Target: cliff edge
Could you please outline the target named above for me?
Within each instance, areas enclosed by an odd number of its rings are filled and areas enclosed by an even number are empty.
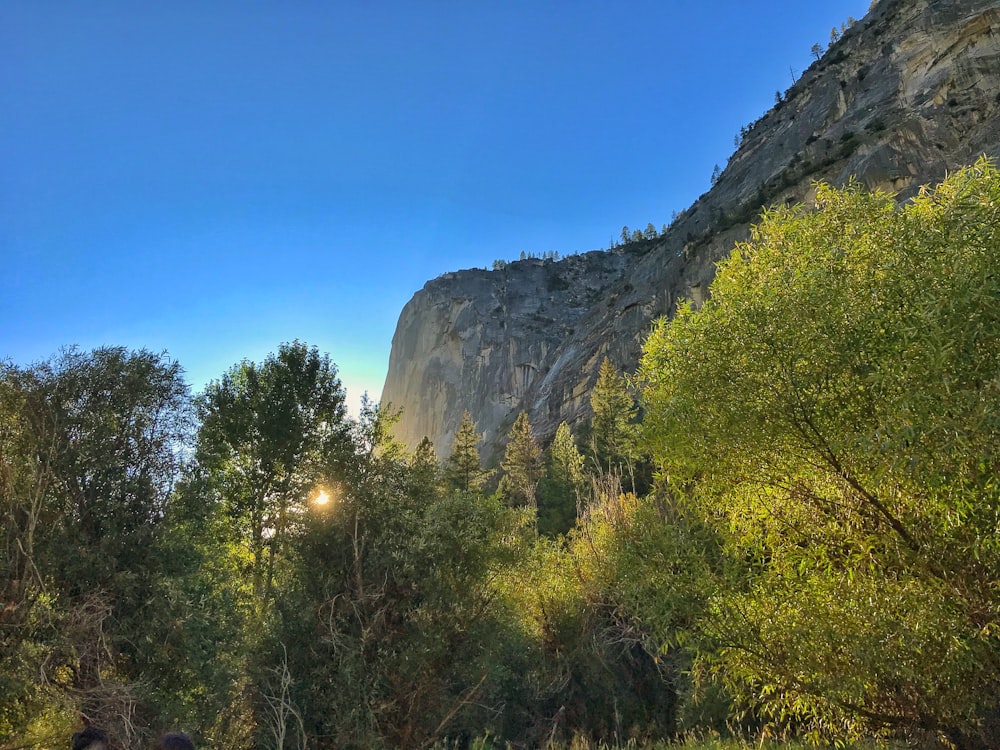
[[[671,313],[680,297],[702,302],[718,262],[744,237],[763,206],[809,201],[816,180],[841,185],[853,178],[870,187],[896,192],[902,200],[980,155],[1000,156],[1000,1],[949,0],[882,0],[803,74],[774,108],[752,125],[711,190],[680,214],[663,236],[607,251],[591,252],[556,261],[527,259],[491,271],[471,270],[449,273],[427,283],[404,307],[394,335],[382,401],[404,410],[395,435],[411,448],[427,435],[442,456],[447,455],[464,410],[469,410],[483,434],[482,456],[495,455],[516,415],[526,409],[539,439],[549,440],[562,420],[574,425],[588,416],[589,394],[605,355],[623,370],[633,371],[652,320]]]

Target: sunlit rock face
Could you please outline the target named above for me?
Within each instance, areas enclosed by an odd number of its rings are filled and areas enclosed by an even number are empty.
[[[561,414],[582,412],[586,390],[574,387],[579,375],[602,348],[577,336],[577,331],[606,300],[608,290],[620,286],[630,262],[625,253],[590,252],[557,262],[530,259],[511,263],[496,271],[470,270],[447,274],[428,283],[403,309],[394,335],[387,379],[381,400],[405,408],[395,435],[411,447],[428,435],[442,455],[447,455],[463,411],[468,408],[491,447],[498,432],[507,430],[520,409],[530,408],[537,426],[550,412],[556,421],[551,430],[553,434]]]
[[[483,434],[482,455],[494,457],[518,411],[526,410],[538,436],[547,441],[562,420],[574,425],[587,417],[590,391],[604,355],[624,370],[633,371],[652,320],[672,313],[678,298],[704,301],[716,265],[747,232],[762,206],[809,201],[816,180],[842,185],[853,177],[869,187],[897,192],[904,200],[924,185],[939,182],[948,170],[973,162],[979,154],[1000,155],[1000,3],[968,0],[882,0],[787,91],[782,102],[752,125],[713,188],[679,216],[663,238],[608,252],[592,252],[557,261],[525,260],[494,271],[472,270],[446,274],[428,283],[403,309],[394,338],[382,400],[404,409],[396,435],[411,448],[427,435],[445,457],[465,409],[469,410]]]

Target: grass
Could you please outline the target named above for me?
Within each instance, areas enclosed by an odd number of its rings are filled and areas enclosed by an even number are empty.
[[[715,735],[688,737],[683,740],[671,741],[662,740],[642,743],[630,740],[622,744],[609,744],[602,742],[595,742],[581,736],[575,737],[567,743],[552,742],[542,746],[544,750],[814,750],[814,746],[795,741],[761,740],[751,740],[736,738],[725,738]],[[509,750],[510,746],[502,744],[488,737],[475,739],[471,744],[472,750]],[[433,746],[434,750],[452,750],[453,745],[446,743],[438,743]],[[874,750],[875,746],[865,746],[866,750]]]

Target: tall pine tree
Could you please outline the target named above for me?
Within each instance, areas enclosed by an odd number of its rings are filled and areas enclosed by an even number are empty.
[[[590,401],[593,413],[590,432],[590,446],[591,456],[599,473],[630,473],[635,463],[637,440],[637,428],[635,423],[637,408],[624,377],[606,357],[601,365],[597,382],[592,393]]]
[[[532,433],[532,429],[526,413],[522,411],[518,416],[508,435],[508,441],[501,467],[504,471],[503,490],[508,503],[513,506],[536,507],[536,489],[543,472],[540,449]]]
[[[409,479],[410,483],[410,493],[414,499],[426,501],[432,499],[435,495],[440,482],[441,472],[437,455],[432,442],[426,435],[418,445],[410,461]]]
[[[586,481],[583,470],[584,460],[577,447],[568,425],[564,422],[559,425],[553,441],[547,452],[546,471],[538,486],[538,533],[553,536],[568,532],[575,524],[578,506],[582,497]]]
[[[481,439],[469,412],[466,409],[454,440],[452,452],[447,461],[445,476],[448,485],[462,492],[474,492],[480,490],[491,473],[482,469],[480,456],[477,446]]]

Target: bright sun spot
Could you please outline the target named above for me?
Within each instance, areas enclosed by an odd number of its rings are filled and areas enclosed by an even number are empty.
[[[329,503],[331,499],[330,495],[325,489],[320,489],[317,493],[314,498],[314,503],[318,505],[325,505]]]

